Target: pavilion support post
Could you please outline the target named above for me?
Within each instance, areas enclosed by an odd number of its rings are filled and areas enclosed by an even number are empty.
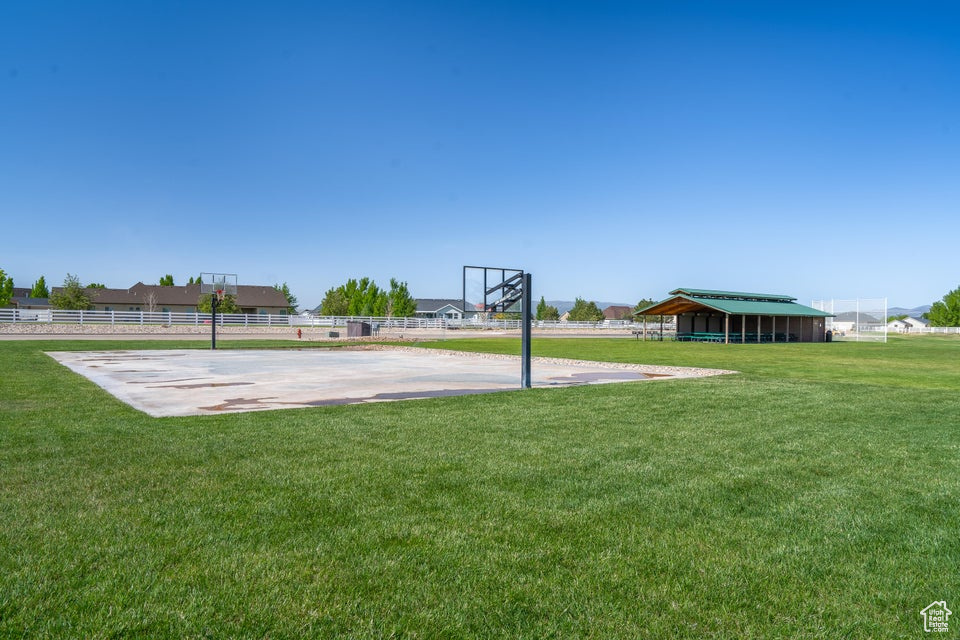
[[[757,317],[757,343],[759,344],[761,341],[761,331],[762,327],[761,322],[761,317],[759,314]]]
[[[647,316],[643,316],[643,340],[646,341],[647,339]]]
[[[741,344],[746,344],[746,315],[742,313],[741,322]]]
[[[729,313],[725,313],[725,319],[724,323],[725,327],[725,344],[729,344],[730,340],[730,317]]]
[[[772,342],[776,343],[776,337],[775,333],[776,325],[776,316],[771,316],[772,324],[771,336]]]
[[[786,317],[786,322],[785,341],[789,343],[790,335],[790,320],[789,316]]]
[[[662,314],[660,317],[660,341],[663,341],[664,321],[664,317]],[[678,319],[675,319],[675,326],[677,322],[678,324]]]

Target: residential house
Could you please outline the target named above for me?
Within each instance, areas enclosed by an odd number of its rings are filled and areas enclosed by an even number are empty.
[[[929,326],[929,321],[922,318],[907,317],[902,319],[892,321],[886,324],[889,331],[894,331],[898,333],[908,333],[912,331],[918,332]]]
[[[32,288],[14,287],[12,292],[12,296],[10,302],[11,307],[22,310],[41,310],[50,308],[49,298],[34,298],[30,296]]]
[[[605,308],[602,312],[605,320],[622,320],[631,321],[633,318],[633,308],[625,305],[612,305]]]
[[[128,289],[98,288],[89,288],[85,290],[93,305],[93,309],[99,311],[129,311],[191,313],[196,312],[201,293],[199,284],[172,286],[149,285],[139,282]],[[286,297],[272,286],[237,285],[236,303],[240,313],[283,315],[288,312]],[[55,287],[52,292],[58,292],[60,288]]]
[[[415,299],[416,305],[416,317],[423,318],[444,318],[448,320],[461,320],[465,315],[469,316],[474,314],[470,312],[464,315],[461,299],[423,299],[419,298]]]

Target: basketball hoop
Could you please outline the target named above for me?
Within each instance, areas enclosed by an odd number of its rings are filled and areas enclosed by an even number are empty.
[[[210,296],[211,316],[211,348],[216,350],[216,329],[218,312],[217,308],[224,302],[226,295],[238,296],[236,274],[208,273],[201,273],[199,284],[201,294]]]
[[[462,310],[464,314],[473,310],[483,314],[521,312],[521,387],[531,388],[531,366],[532,284],[532,275],[519,269],[473,266],[463,266],[463,287]]]

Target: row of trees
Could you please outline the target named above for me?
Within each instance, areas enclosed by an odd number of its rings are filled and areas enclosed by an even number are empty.
[[[47,286],[44,276],[40,276],[31,289],[29,298],[48,298],[52,308],[67,310],[88,310],[94,307],[88,290],[107,288],[104,284],[95,282],[83,286],[77,276],[68,273],[61,288],[52,294]],[[13,293],[14,281],[0,268],[0,308],[9,305]],[[274,288],[283,294],[287,301],[288,312],[295,313],[298,301],[286,282],[282,284],[275,284]],[[224,313],[234,313],[239,311],[235,296],[227,295],[218,309]],[[197,307],[199,312],[210,312],[212,294],[204,294],[199,297]],[[159,281],[159,286],[175,286],[173,275],[165,274]],[[196,279],[190,277],[188,284],[201,284],[201,279],[199,275]],[[149,300],[145,301],[149,311],[154,309]]]
[[[594,301],[587,301],[582,298],[577,297],[573,306],[568,315],[569,321],[588,322],[601,322],[604,318],[604,314]],[[547,304],[543,296],[536,307],[536,320],[559,320],[560,315],[557,307]],[[641,299],[631,312],[618,319],[633,319],[633,313],[656,302],[649,299]]]
[[[13,295],[14,283],[13,279],[6,274],[4,270],[0,269],[0,307],[8,306]],[[33,285],[30,292],[29,297],[34,298],[49,298],[50,294],[49,290],[45,282],[45,279],[42,275]]]
[[[416,314],[416,302],[410,294],[407,283],[391,278],[389,290],[380,289],[372,279],[364,277],[360,279],[349,279],[345,284],[330,289],[326,292],[320,307],[321,315],[332,316],[410,317]]]
[[[349,279],[345,284],[327,290],[320,308],[321,315],[407,317],[416,313],[416,303],[410,294],[407,283],[391,278],[389,290],[382,289],[370,278]],[[77,276],[68,273],[61,288],[52,295],[42,275],[34,282],[29,295],[33,298],[48,298],[52,307],[59,309],[88,310],[93,306],[87,290],[106,287],[101,283],[93,283],[83,286]],[[933,304],[929,312],[924,315],[933,327],[960,327],[960,286]],[[577,297],[568,317],[572,321],[597,322],[603,320],[603,314],[595,302]],[[0,268],[0,307],[8,306],[13,296],[14,280]],[[541,298],[536,309],[536,320],[558,320],[560,315],[558,309]],[[286,297],[289,313],[295,313],[298,300],[285,282],[273,286]],[[219,308],[224,313],[233,313],[239,310],[234,296],[228,294]],[[198,301],[198,311],[209,312],[211,296],[205,293]],[[160,286],[174,286],[174,277],[166,273],[159,281]],[[634,306],[635,311],[654,303],[651,299],[642,299]],[[189,278],[188,284],[200,284],[201,277]]]
[[[596,303],[592,301],[588,302],[581,298],[577,297],[574,305],[568,314],[568,320],[580,322],[598,322],[604,319],[603,311],[599,309]],[[547,304],[543,296],[536,307],[535,320],[555,321],[560,319],[560,315],[557,307]]]

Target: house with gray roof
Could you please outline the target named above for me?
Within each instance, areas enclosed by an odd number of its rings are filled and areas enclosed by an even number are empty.
[[[147,311],[185,313],[193,313],[197,311],[197,304],[202,294],[199,284],[172,286],[149,285],[139,282],[128,289],[102,288],[87,288],[85,292],[92,302],[94,311]],[[286,297],[272,286],[237,285],[236,304],[240,313],[282,315],[288,313]],[[54,287],[52,293],[58,292],[61,288]]]
[[[928,320],[921,318],[917,318],[908,316],[908,317],[887,323],[888,330],[900,333],[918,332],[930,326]]]
[[[440,299],[416,298],[416,317],[423,318],[445,318],[449,320],[457,320],[474,315],[476,312],[469,312],[465,314],[462,309],[463,299]]]

